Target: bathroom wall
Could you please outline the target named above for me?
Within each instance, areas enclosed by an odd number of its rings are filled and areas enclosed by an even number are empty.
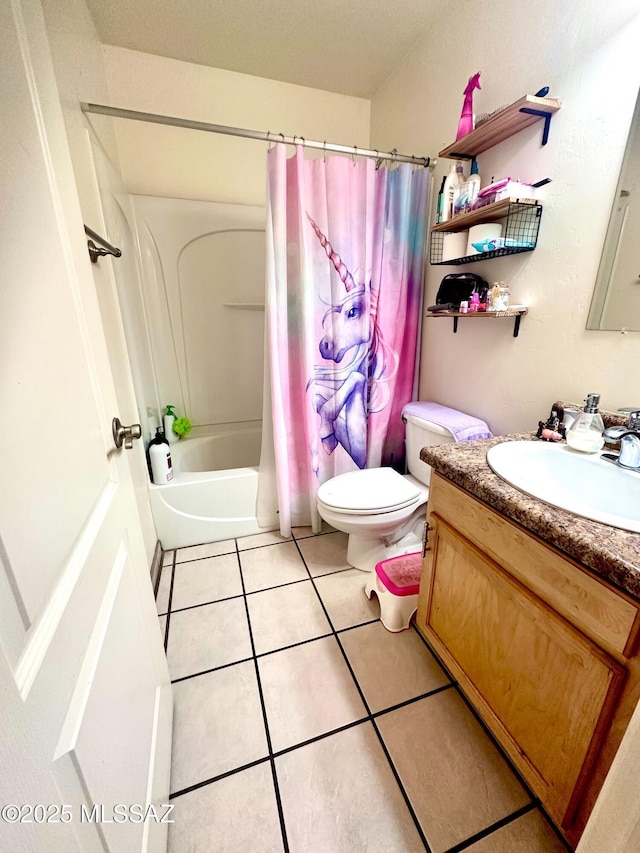
[[[434,154],[454,140],[466,81],[480,69],[482,91],[475,91],[474,112],[489,112],[549,84],[551,96],[560,98],[564,106],[552,119],[549,143],[541,148],[541,122],[477,158],[483,184],[506,175],[532,181],[549,177],[538,244],[536,251],[462,267],[492,280],[510,280],[513,302],[531,306],[515,340],[512,321],[461,321],[454,337],[450,321],[426,320],[423,330],[420,396],[485,417],[496,434],[532,429],[556,398],[580,401],[590,391],[600,392],[605,408],[640,404],[640,380],[634,367],[640,356],[640,334],[584,330],[611,206],[640,79],[637,47],[640,40],[640,14],[636,0],[623,0],[604,9],[597,0],[522,0],[508,5],[500,0],[485,0],[481,4],[452,0],[425,36],[372,100],[371,146]],[[426,304],[433,303],[439,282],[446,273],[462,271],[460,267],[428,267]],[[434,185],[436,192],[452,161],[439,160]]]
[[[273,133],[276,138],[278,133],[369,147],[370,101],[164,58],[105,44],[104,55],[112,104],[121,107]],[[266,183],[265,144],[254,140],[118,120],[116,128],[123,178],[129,191],[136,194],[248,204],[264,204]]]

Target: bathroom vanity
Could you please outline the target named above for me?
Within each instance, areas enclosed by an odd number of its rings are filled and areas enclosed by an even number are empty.
[[[503,441],[528,439],[532,436],[515,435],[468,443],[424,448],[420,457],[433,467],[428,507],[428,538],[422,573],[417,626],[460,685],[461,689],[571,845],[576,846],[640,695],[640,535],[608,527],[554,508],[516,490],[493,473],[485,461],[488,448]]]

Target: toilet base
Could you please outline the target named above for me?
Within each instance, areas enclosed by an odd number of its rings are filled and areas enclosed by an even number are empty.
[[[392,557],[415,552],[420,550],[422,546],[422,538],[414,530],[410,530],[407,534],[398,541],[393,543],[386,543],[378,537],[368,537],[355,534],[349,534],[347,553],[347,562],[354,567],[363,571],[373,572],[377,563]]]

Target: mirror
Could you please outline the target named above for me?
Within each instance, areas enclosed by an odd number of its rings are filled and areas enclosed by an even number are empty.
[[[640,231],[640,149],[640,94],[636,104],[606,236],[595,288],[586,328],[597,330],[640,331],[640,253],[638,249],[638,235]]]

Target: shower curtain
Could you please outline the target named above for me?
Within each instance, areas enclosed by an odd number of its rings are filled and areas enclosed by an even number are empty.
[[[315,501],[319,485],[332,477],[350,471],[383,465],[400,466],[404,455],[404,432],[400,410],[417,392],[416,354],[420,327],[429,171],[409,165],[376,169],[373,159],[358,162],[342,157],[307,159],[299,145],[294,156],[287,160],[285,145],[276,145],[268,153],[267,254],[266,319],[269,381],[265,396],[265,424],[272,423],[275,478],[281,533],[288,537],[292,526],[310,524],[316,533],[321,527]],[[263,456],[260,472],[268,476]]]

